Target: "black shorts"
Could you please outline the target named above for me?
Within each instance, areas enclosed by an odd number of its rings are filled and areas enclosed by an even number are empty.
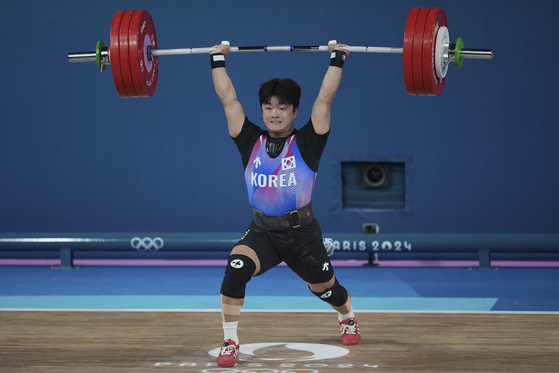
[[[315,218],[313,221],[297,228],[285,229],[269,229],[260,227],[252,221],[243,238],[236,245],[245,245],[254,250],[259,259],[261,268],[257,276],[262,274],[284,261],[300,278],[309,283],[314,284],[327,282],[333,277],[334,272],[322,240],[322,233],[318,222]]]

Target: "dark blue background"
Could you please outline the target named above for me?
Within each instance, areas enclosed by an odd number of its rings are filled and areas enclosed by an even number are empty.
[[[345,65],[343,80],[333,107],[331,136],[321,164],[313,199],[314,209],[325,232],[360,232],[363,223],[378,223],[382,232],[499,233],[558,233],[559,130],[556,117],[559,80],[555,67],[559,51],[554,46],[559,38],[559,1],[446,1],[434,2],[344,0],[222,1],[25,1],[0,2],[2,44],[0,110],[0,231],[5,232],[107,232],[126,231],[243,232],[251,218],[240,157],[228,134],[221,105],[213,88],[207,56],[162,56],[156,94],[148,99],[119,99],[109,69],[100,75],[94,63],[69,64],[67,53],[94,50],[98,39],[108,44],[111,19],[117,10],[147,9],[153,16],[160,48],[207,47],[228,39],[232,45],[325,45],[331,38],[347,44],[402,47],[406,17],[412,6],[441,6],[446,10],[452,42],[463,36],[467,48],[494,48],[495,58],[491,61],[466,60],[460,71],[451,65],[441,97],[411,97],[404,90],[401,55],[352,54]],[[260,83],[274,77],[292,77],[303,89],[298,127],[306,123],[329,61],[325,53],[232,53],[226,65],[249,118],[261,124],[257,93]],[[390,160],[407,162],[406,211],[348,211],[340,209],[341,160]]]

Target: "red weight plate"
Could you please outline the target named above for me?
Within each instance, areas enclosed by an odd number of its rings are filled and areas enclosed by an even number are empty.
[[[138,95],[134,88],[134,84],[132,78],[132,74],[130,66],[129,47],[129,31],[131,18],[135,11],[131,10],[124,13],[122,17],[120,30],[119,34],[120,56],[120,62],[122,77],[124,84],[125,89],[130,97],[138,97]]]
[[[423,80],[426,94],[430,96],[438,96],[442,91],[445,82],[445,78],[438,78],[435,68],[435,51],[437,35],[440,27],[444,26],[447,27],[447,21],[445,13],[442,8],[431,8],[427,19],[423,36],[423,54],[422,58],[423,62]]]
[[[414,7],[409,12],[406,24],[404,37],[403,52],[403,66],[404,82],[406,90],[410,95],[417,95],[414,83],[413,74],[413,46],[415,26],[417,16],[421,8],[419,7]]]
[[[423,46],[423,41],[425,25],[428,16],[431,8],[421,8],[418,14],[416,22],[414,34],[413,51],[413,75],[415,88],[418,96],[419,95],[425,96],[426,94],[424,86],[423,75],[423,52],[422,54]]]
[[[121,98],[130,98],[124,86],[120,65],[119,33],[121,20],[124,13],[124,11],[118,11],[114,16],[112,21],[110,35],[110,57],[111,69],[114,82],[117,92]]]
[[[132,17],[130,26],[129,37],[129,43],[130,65],[135,88],[140,97],[149,97],[153,95],[155,90],[158,76],[158,56],[153,61],[149,59],[147,50],[150,45],[153,49],[157,49],[157,40],[153,21],[149,13],[145,10],[137,10]]]

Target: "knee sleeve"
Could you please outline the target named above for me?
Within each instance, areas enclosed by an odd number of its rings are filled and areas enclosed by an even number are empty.
[[[330,288],[322,292],[313,292],[311,289],[311,292],[317,296],[322,300],[336,307],[340,307],[344,305],[348,298],[348,294],[346,289],[340,285],[336,278],[334,285]]]
[[[232,254],[229,258],[221,288],[221,294],[231,298],[241,299],[245,297],[245,293],[246,285],[250,280],[256,269],[256,265],[252,259],[244,255]]]

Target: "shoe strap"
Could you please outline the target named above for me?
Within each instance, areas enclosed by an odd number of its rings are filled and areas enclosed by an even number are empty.
[[[234,342],[232,343],[224,342],[224,345],[221,347],[219,356],[229,355],[233,355],[237,353],[238,347]],[[228,343],[226,346],[225,343]]]
[[[357,334],[359,333],[357,325],[358,324],[354,322],[354,324],[352,325],[345,323],[340,323],[340,330],[342,334]]]

